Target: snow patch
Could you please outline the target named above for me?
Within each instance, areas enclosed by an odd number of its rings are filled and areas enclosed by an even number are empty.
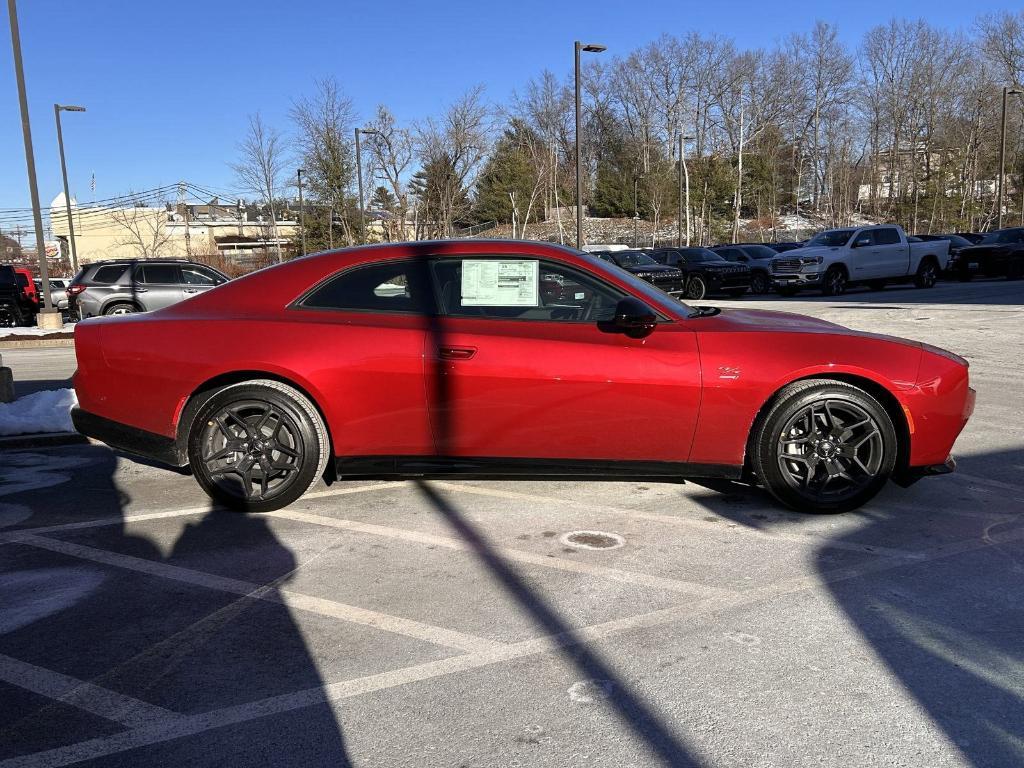
[[[74,389],[61,389],[37,392],[17,399],[10,403],[0,404],[0,436],[43,433],[66,432],[74,432],[69,410],[77,405],[77,398]]]
[[[4,327],[0,328],[0,338],[17,336],[38,337],[46,336],[64,333],[69,333],[73,334],[75,325],[71,323],[65,323],[61,329],[47,329],[36,327]]]

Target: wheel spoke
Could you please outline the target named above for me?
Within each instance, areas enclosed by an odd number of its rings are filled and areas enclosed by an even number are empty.
[[[234,454],[242,452],[246,449],[243,442],[239,440],[229,440],[223,449],[203,459],[207,462],[214,462],[225,459]]]

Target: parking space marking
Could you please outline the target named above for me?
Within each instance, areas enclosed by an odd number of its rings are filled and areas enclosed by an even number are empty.
[[[216,509],[207,505],[188,508],[166,510],[105,517],[88,520],[31,528],[21,529],[0,533],[0,543],[15,540],[22,534],[43,534],[64,531],[84,530],[133,522],[181,517],[190,515],[214,513],[223,514],[237,514],[229,511]],[[306,494],[301,499],[309,500],[374,491],[403,485],[396,481],[351,487],[331,488]]]
[[[659,513],[587,503],[571,499],[453,483],[445,481],[432,481],[433,486],[457,492],[517,500],[558,504],[591,511],[602,512],[689,528],[701,531],[722,531],[722,524],[696,520]],[[738,527],[729,530],[771,539],[851,551],[867,554],[915,557],[914,552],[897,548],[838,541],[815,536],[797,535],[767,531],[762,528]]]
[[[687,581],[666,578],[579,561],[539,554],[511,548],[492,546],[493,550],[509,560],[554,569],[585,574],[634,585],[707,597],[733,593],[729,590]],[[272,517],[313,524],[428,545],[433,545],[455,550],[473,552],[473,546],[458,538],[360,522],[309,513],[295,512],[286,509],[264,514]]]
[[[110,736],[97,738],[62,747],[0,761],[0,768],[56,768],[86,760],[99,758],[307,707],[432,679],[542,653],[576,644],[601,640],[622,632],[659,626],[679,620],[694,621],[709,614],[751,605],[827,584],[948,557],[1024,538],[1024,528],[993,536],[990,540],[972,539],[953,545],[934,547],[922,553],[923,558],[910,563],[905,557],[885,556],[857,566],[775,582],[744,593],[709,598],[687,606],[677,606],[576,629],[559,635],[542,637],[326,685],[214,710],[199,715],[181,716],[172,721],[163,721]]]
[[[278,590],[275,585],[261,585],[149,560],[31,534],[25,534],[15,540],[19,543],[102,564],[218,591],[271,602],[337,619],[419,639],[437,645],[471,651],[493,648],[502,643],[472,635],[289,590]]]
[[[178,715],[171,711],[78,679],[0,654],[0,680],[61,703],[69,705],[131,728],[143,727],[155,723],[176,719]]]

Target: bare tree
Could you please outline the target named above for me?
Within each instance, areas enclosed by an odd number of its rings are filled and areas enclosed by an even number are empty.
[[[265,125],[259,113],[248,117],[248,131],[245,138],[239,145],[239,161],[231,166],[244,189],[258,196],[268,204],[271,220],[271,229],[274,241],[276,257],[279,262],[283,261],[274,202],[281,187],[286,165],[285,150],[281,135],[277,130]]]
[[[407,238],[407,225],[409,206],[409,194],[406,183],[406,176],[415,154],[414,138],[410,130],[398,126],[396,119],[386,106],[379,104],[375,117],[368,127],[377,132],[368,136],[367,147],[369,151],[371,176],[378,176],[386,183],[397,202],[400,219],[400,231],[403,239]]]
[[[169,215],[165,206],[150,207],[139,204],[128,207],[111,209],[110,213],[112,220],[124,229],[124,235],[116,241],[118,245],[133,248],[138,258],[156,258],[167,255],[164,252],[171,240],[167,225]]]

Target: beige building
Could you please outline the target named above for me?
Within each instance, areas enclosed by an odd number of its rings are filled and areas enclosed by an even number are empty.
[[[244,209],[219,204],[215,201],[209,204],[148,207],[79,207],[73,197],[71,207],[77,254],[80,263],[119,258],[176,258],[212,254],[244,256],[259,251],[273,250],[276,242],[286,249],[297,233],[296,221],[286,219],[277,223],[277,237],[275,241],[269,220],[263,220],[252,208]],[[60,242],[62,251],[69,255],[69,234],[64,194],[60,193],[50,204],[50,220],[53,237]]]

